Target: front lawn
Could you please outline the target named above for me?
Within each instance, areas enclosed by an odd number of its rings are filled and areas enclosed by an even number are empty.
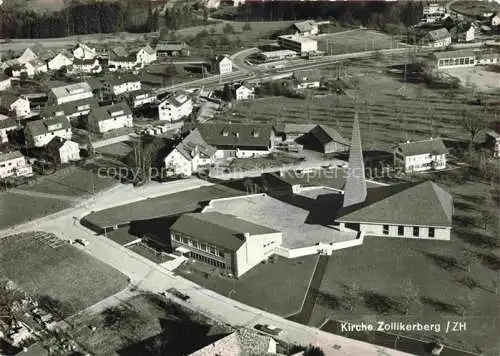
[[[94,304],[109,296],[118,292],[127,286],[128,281],[127,277],[116,270],[74,247],[55,238],[54,241],[62,243],[58,248],[51,247],[49,243],[36,236],[42,236],[41,231],[9,236],[0,240],[0,277],[11,280],[22,289],[33,295],[46,295],[69,305],[73,313]],[[43,232],[44,236],[55,236]]]
[[[283,316],[287,316],[300,312],[306,292],[315,269],[318,256],[314,255],[291,259],[287,259],[277,256],[276,263],[259,264],[245,274],[238,280],[221,276],[213,271],[210,266],[201,262],[193,261],[182,265],[175,271],[180,275],[204,287],[241,302],[272,313]]]

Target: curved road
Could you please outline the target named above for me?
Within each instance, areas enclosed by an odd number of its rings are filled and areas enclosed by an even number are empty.
[[[283,329],[279,336],[282,341],[307,345],[312,344],[321,347],[326,355],[361,355],[365,356],[378,355],[409,355],[401,352],[327,333],[315,328],[296,323],[217,294],[181,277],[103,236],[99,236],[80,225],[79,220],[91,211],[96,211],[109,207],[187,189],[193,189],[210,183],[193,178],[164,184],[154,184],[134,189],[129,186],[119,186],[88,200],[77,206],[53,215],[0,232],[0,237],[13,233],[35,229],[51,232],[64,239],[86,238],[90,243],[87,247],[78,247],[87,253],[127,275],[138,289],[155,293],[174,288],[190,296],[189,302],[176,301],[222,322],[235,326],[252,327],[256,324],[272,324]]]

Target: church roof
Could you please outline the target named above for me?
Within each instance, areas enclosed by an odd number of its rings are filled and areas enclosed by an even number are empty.
[[[348,173],[344,190],[344,201],[343,206],[346,207],[364,202],[367,195],[367,189],[365,175],[364,163],[362,149],[361,137],[359,125],[358,114],[355,113],[349,156],[348,167]]]
[[[452,196],[441,187],[432,181],[426,181],[418,183],[406,183],[369,189],[367,195],[366,201],[340,210],[337,220],[335,221],[340,222],[369,223],[404,225],[419,225],[442,226],[451,227],[452,223],[452,219],[453,205]]]

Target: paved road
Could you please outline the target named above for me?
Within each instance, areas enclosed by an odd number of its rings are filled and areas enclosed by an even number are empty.
[[[279,338],[285,341],[298,343],[307,345],[311,343],[319,346],[324,350],[326,355],[406,355],[402,353],[366,343],[352,340],[289,321],[280,317],[240,303],[203,288],[174,274],[165,268],[152,262],[105,237],[97,235],[80,225],[79,220],[92,210],[98,210],[127,203],[133,200],[137,200],[185,189],[193,189],[207,183],[193,178],[188,180],[174,182],[162,185],[158,184],[131,191],[126,185],[123,189],[111,190],[75,208],[66,210],[59,214],[20,226],[12,230],[4,231],[0,236],[15,232],[30,230],[34,228],[53,233],[63,238],[85,238],[91,243],[87,246],[79,248],[96,258],[124,273],[138,289],[157,293],[173,287],[180,291],[189,295],[190,299],[188,303],[178,302],[220,321],[236,326],[252,327],[256,324],[272,324],[284,329]],[[110,298],[109,302],[116,301],[116,299]],[[102,306],[110,303],[103,301]]]

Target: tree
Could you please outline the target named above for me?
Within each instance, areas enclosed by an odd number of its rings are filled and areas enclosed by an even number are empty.
[[[460,253],[460,260],[459,258],[460,264],[464,270],[470,273],[470,268],[473,263],[476,259],[476,254],[472,251],[468,249],[462,249]]]
[[[409,278],[407,281],[406,279],[404,294],[404,299],[405,315],[408,315],[411,305],[419,300],[418,298],[419,294],[420,291],[418,287],[417,288]]]
[[[495,224],[498,224],[498,208],[494,201],[492,196],[493,192],[489,189],[483,199],[483,203],[481,207],[481,218],[484,230],[487,231],[491,227],[495,227]]]
[[[233,91],[229,84],[226,83],[223,88],[222,97],[224,101],[231,102],[233,99]]]
[[[11,281],[6,280],[2,280],[0,283],[0,319],[13,319],[15,312],[15,304],[20,301],[24,298],[24,294],[15,287]]]
[[[483,116],[479,116],[474,114],[470,111],[464,110],[462,114],[462,125],[465,131],[469,134],[470,138],[470,146],[472,149],[475,139],[479,134],[486,126],[486,121]]]
[[[246,32],[247,31],[252,31],[252,27],[250,23],[249,24],[248,22],[244,24],[242,28],[242,30]]]
[[[73,309],[69,303],[66,303],[47,295],[41,295],[38,299],[39,306],[43,309],[53,314],[56,319],[62,320],[69,316],[73,311]]]
[[[224,34],[231,34],[235,33],[234,27],[229,23],[227,23],[223,28],[222,30]]]
[[[352,312],[358,303],[362,302],[363,299],[361,291],[357,282],[353,281],[351,285],[345,287],[345,294],[343,298],[343,303],[346,308],[351,312]]]
[[[304,350],[303,355],[304,356],[323,356],[325,355],[323,351],[320,347],[312,345],[310,345]]]

